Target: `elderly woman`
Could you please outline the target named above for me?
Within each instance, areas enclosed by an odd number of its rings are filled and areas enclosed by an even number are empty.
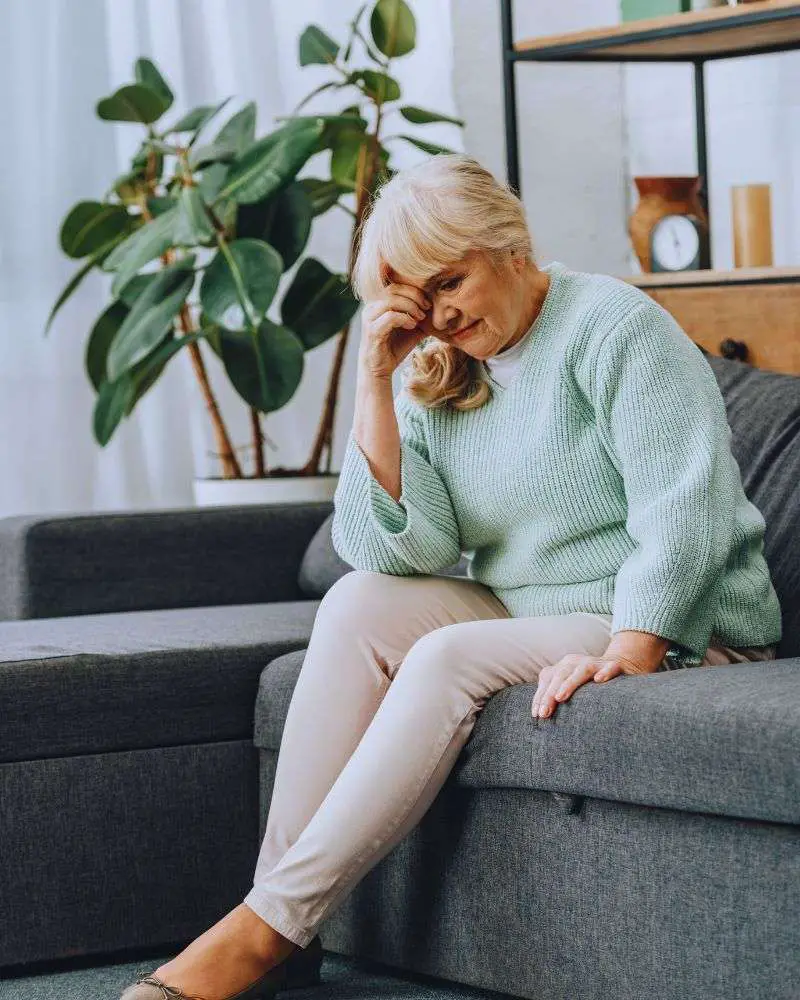
[[[417,824],[443,785],[487,700],[506,685],[534,684],[531,725],[542,725],[584,685],[675,667],[770,659],[781,636],[781,612],[763,554],[764,518],[743,492],[721,393],[704,355],[666,311],[634,287],[608,276],[576,272],[558,262],[537,266],[520,200],[469,156],[442,154],[397,175],[382,188],[363,227],[353,278],[356,292],[365,302],[354,421],[334,502],[333,545],[354,570],[340,578],[324,597],[287,715],[268,820],[252,888],[241,904],[182,953],[124,999],[159,1000],[158,979],[211,999],[261,997],[278,985],[302,981],[304,952],[319,947],[318,926],[355,884]],[[457,562],[463,551],[471,555],[469,578],[435,574]],[[391,375],[410,354],[410,375],[394,399]]]

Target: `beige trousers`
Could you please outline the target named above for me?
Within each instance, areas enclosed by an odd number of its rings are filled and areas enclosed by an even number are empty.
[[[252,887],[243,902],[282,935],[304,948],[316,933],[320,923],[370,869],[413,829],[433,802],[473,728],[477,714],[493,694],[510,684],[535,684],[541,669],[570,653],[603,655],[610,639],[611,615],[577,612],[565,615],[513,618],[489,588],[473,580],[431,576],[402,577],[355,570],[344,575],[328,591],[321,602],[285,722],[267,823]],[[704,666],[774,658],[775,648],[740,650],[710,645]],[[530,725],[549,725],[553,719],[531,719]]]

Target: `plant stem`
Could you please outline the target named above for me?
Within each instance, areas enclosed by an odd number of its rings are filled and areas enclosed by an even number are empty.
[[[211,205],[206,207],[215,228],[217,241],[220,249],[226,259],[236,286],[238,296],[245,316],[254,336],[257,336],[258,328],[254,323],[251,313],[252,305],[245,290],[241,285],[236,267],[226,239],[224,226]],[[266,477],[264,453],[264,437],[260,422],[259,411],[251,406],[250,411],[252,438],[255,463],[255,478],[262,478]],[[259,349],[256,342],[255,347],[257,353]]]
[[[232,446],[210,384],[198,342],[193,340],[188,346],[193,368],[198,379],[203,397],[210,416],[218,453],[223,469],[223,478],[243,479],[241,467]],[[188,305],[184,302],[179,314],[179,320],[182,332],[186,335],[194,332]]]
[[[242,471],[233,448],[210,384],[198,342],[193,340],[188,346],[193,368],[198,379],[203,397],[212,422],[212,428],[217,444],[218,452],[223,468],[223,478],[242,478]],[[192,323],[188,305],[184,302],[179,313],[179,324],[184,335],[196,332]],[[146,199],[142,198],[140,208],[148,224],[154,218],[148,209]],[[169,264],[174,258],[174,253],[169,249],[162,256],[162,263]]]
[[[254,407],[250,408],[252,432],[256,465],[255,472],[255,478],[264,478],[266,474],[263,445],[264,441],[263,433],[260,422],[260,412]]]

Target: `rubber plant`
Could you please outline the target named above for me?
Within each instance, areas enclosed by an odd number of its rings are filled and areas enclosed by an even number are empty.
[[[187,349],[211,421],[223,478],[245,478],[212,389],[200,345],[204,341],[219,359],[234,389],[250,410],[254,477],[320,475],[323,452],[329,474],[336,403],[351,321],[358,307],[348,280],[357,249],[358,229],[373,195],[394,173],[384,141],[402,139],[431,155],[451,151],[407,134],[380,136],[386,116],[395,111],[414,125],[461,120],[399,103],[401,88],[389,72],[391,60],[409,54],[416,45],[416,23],[410,7],[402,0],[379,0],[370,6],[368,39],[361,25],[368,3],[353,18],[344,50],[316,24],[306,28],[299,39],[300,66],[327,64],[335,78],[318,86],[266,136],[256,138],[256,107],[251,101],[219,127],[219,117],[230,97],[215,106],[200,106],[171,122],[164,120],[175,99],[170,86],[151,60],[140,57],[134,67],[134,80],[97,103],[97,115],[105,121],[131,123],[145,130],[129,170],[113,182],[100,200],[81,201],[69,210],[59,232],[63,253],[84,262],[54,303],[47,325],[89,272],[96,268],[111,275],[110,301],[89,331],[85,351],[86,373],[96,393],[93,415],[94,438],[104,447],[172,360],[183,349]],[[300,469],[266,468],[261,415],[279,410],[291,400],[302,378],[305,353],[338,336],[322,414],[308,460]],[[303,256],[314,218],[334,208],[345,211],[351,220],[347,273],[337,273],[312,256]],[[355,98],[337,114],[299,114],[320,91],[349,88]],[[317,154],[328,154],[326,176],[298,178],[299,173]],[[354,69],[349,64],[357,41],[374,66]],[[277,323],[266,317],[286,274]]]

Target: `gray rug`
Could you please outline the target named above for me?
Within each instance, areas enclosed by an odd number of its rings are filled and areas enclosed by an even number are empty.
[[[321,973],[323,982],[312,988],[291,990],[280,995],[281,1000],[483,1000],[488,997],[503,1000],[505,994],[481,990],[440,979],[405,972],[364,959],[355,959],[330,952],[325,955]],[[126,985],[134,981],[138,970],[156,968],[175,953],[151,955],[133,962],[121,962],[109,965],[65,968],[9,978],[0,973],[0,1000],[117,1000]]]

